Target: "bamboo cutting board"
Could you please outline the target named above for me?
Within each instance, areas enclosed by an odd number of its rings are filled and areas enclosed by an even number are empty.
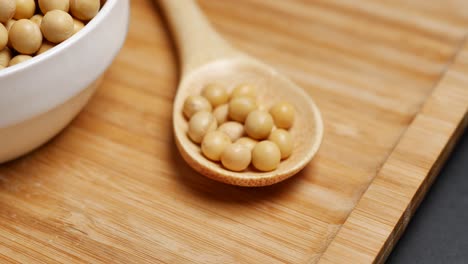
[[[277,185],[261,188],[242,188],[217,183],[196,173],[183,162],[174,145],[170,115],[178,77],[177,57],[159,10],[150,0],[132,0],[132,19],[127,43],[106,75],[96,95],[73,123],[51,142],[27,156],[0,166],[0,262],[89,263],[365,263],[384,261],[429,187],[467,122],[468,96],[468,45],[465,40],[468,29],[468,3],[464,0],[382,0],[378,1],[316,0],[274,0],[200,1],[201,7],[222,35],[241,49],[263,60],[290,77],[308,92],[321,108],[325,124],[324,142],[312,163],[296,176]]]

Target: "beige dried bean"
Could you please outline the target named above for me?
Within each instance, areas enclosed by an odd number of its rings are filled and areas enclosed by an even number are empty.
[[[223,152],[227,146],[231,144],[231,141],[229,137],[224,133],[220,131],[211,131],[206,134],[203,139],[201,145],[201,149],[203,154],[209,159],[215,161],[219,161]]]
[[[16,10],[14,16],[16,20],[24,19],[28,19],[32,17],[35,13],[36,7],[35,1],[33,0],[16,0]]]
[[[54,10],[61,10],[65,12],[68,12],[69,10],[69,6],[70,0],[38,0],[39,7],[43,14],[47,14],[47,12]]]
[[[70,0],[70,10],[73,16],[78,19],[85,21],[91,20],[91,19],[95,17],[99,10],[100,6],[100,0]]]
[[[233,142],[240,138],[244,135],[244,126],[240,123],[233,121],[229,121],[224,123],[219,126],[218,130],[224,133],[229,136],[229,137]]]
[[[43,20],[43,15],[39,14],[37,14],[35,15],[29,19],[36,24],[36,25],[40,27],[41,26],[42,18]]]
[[[2,50],[7,46],[8,40],[8,32],[4,25],[0,23],[0,50]]]
[[[6,28],[8,32],[9,32],[12,26],[16,21],[15,19],[10,19],[5,25]]]
[[[67,39],[73,35],[74,24],[73,19],[68,13],[61,10],[53,10],[48,12],[43,18],[41,25],[41,30],[45,38],[49,41],[56,44],[61,42]]]
[[[213,110],[211,105],[207,99],[203,97],[198,95],[193,95],[195,96],[191,96],[187,97],[184,103],[183,108],[183,112],[186,117],[190,119],[196,112],[203,111],[209,111]]]
[[[280,162],[281,158],[281,154],[279,149],[277,145],[270,141],[266,140],[258,143],[256,145],[252,151],[252,163],[255,168],[261,171],[271,171],[276,169]]]
[[[213,107],[216,107],[222,104],[223,104],[227,103],[229,99],[229,95],[224,87],[220,84],[210,84],[206,86],[205,86],[201,94],[204,97],[210,102]]]
[[[250,97],[254,99],[255,99],[256,95],[256,87],[250,84],[241,84],[236,87],[233,90],[231,94],[231,99],[239,97]]]
[[[75,34],[79,31],[85,26],[83,22],[79,20],[74,18],[73,21],[74,25],[73,30],[73,34]]]
[[[241,138],[234,142],[243,145],[249,149],[251,152],[255,146],[255,145],[259,142],[251,138],[247,137],[241,137]]]
[[[11,66],[21,63],[30,59],[32,59],[32,56],[26,55],[18,55],[14,57],[10,60],[8,67],[9,66]]]
[[[245,124],[245,130],[247,134],[252,138],[259,140],[267,138],[272,130],[273,126],[273,119],[268,112],[259,110],[254,111],[250,112],[246,119]]]
[[[16,21],[15,19],[10,19],[6,24],[5,26],[8,32],[9,32],[12,26]],[[11,40],[9,36],[7,46],[11,49],[13,49],[11,42]]]
[[[229,102],[229,116],[232,120],[240,122],[244,122],[246,118],[249,113],[257,108],[257,107],[256,103],[254,99],[250,97],[236,97]]]
[[[289,129],[293,125],[295,117],[295,110],[292,104],[285,102],[279,102],[272,106],[269,111],[273,118],[276,127],[285,129]]]
[[[16,0],[0,0],[0,23],[6,23],[14,16],[16,9]]]
[[[12,26],[9,32],[9,38],[11,42],[12,47],[17,51],[22,54],[30,55],[36,53],[40,47],[42,43],[42,34],[38,26],[33,22],[27,19],[22,19],[15,22]]]
[[[275,143],[278,147],[280,151],[281,155],[281,159],[285,159],[289,157],[292,154],[294,146],[293,139],[292,135],[286,130],[282,129],[275,129],[270,135],[268,139],[269,140]]]
[[[218,125],[220,125],[228,121],[228,111],[229,109],[228,104],[223,104],[221,105],[220,105],[213,110],[213,114],[215,117],[218,123]]]
[[[8,66],[10,61],[12,57],[12,53],[10,49],[7,47],[6,47],[2,50],[0,50],[0,66],[6,67]]]
[[[56,45],[52,43],[47,41],[44,41],[36,54],[38,55],[43,53],[49,50],[55,46]]]
[[[235,144],[228,145],[223,152],[221,156],[221,161],[224,167],[229,170],[234,171],[242,171],[246,169],[249,165],[251,161],[251,153],[249,149],[242,145],[234,143]]]
[[[200,143],[205,135],[209,132],[216,130],[217,125],[216,120],[212,114],[212,113],[205,111],[199,111],[192,116],[189,122],[188,133],[190,139],[196,143]]]

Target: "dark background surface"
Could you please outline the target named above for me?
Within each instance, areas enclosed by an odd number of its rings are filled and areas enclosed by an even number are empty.
[[[409,263],[414,264],[425,263],[450,263],[448,264],[468,263],[468,128],[463,135],[424,199],[387,261],[388,264],[401,263]]]

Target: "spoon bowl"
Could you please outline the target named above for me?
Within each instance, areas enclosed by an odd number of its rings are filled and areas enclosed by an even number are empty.
[[[281,181],[295,174],[307,165],[317,151],[320,145],[323,131],[321,115],[317,107],[310,97],[299,87],[273,69],[261,63],[249,58],[238,58],[212,62],[193,71],[184,77],[179,86],[173,109],[173,122],[176,142],[181,155],[190,166],[202,174],[215,180],[230,184],[242,186],[261,186],[270,185]],[[289,130],[295,141],[294,151],[290,157],[282,161],[276,170],[269,172],[260,172],[251,166],[243,172],[235,172],[227,170],[220,164],[209,160],[203,156],[199,146],[191,141],[187,135],[188,123],[182,112],[184,101],[188,96],[200,94],[202,89],[205,85],[214,82],[222,84],[230,91],[236,86],[244,83],[253,84],[257,89],[257,100],[259,107],[268,110],[274,103],[282,101],[293,102],[296,110],[295,122],[293,127]]]
[[[264,186],[273,184],[286,179],[297,173],[307,165],[316,153],[321,143],[323,134],[323,125],[320,112],[313,100],[306,92],[284,76],[280,74],[272,68],[234,49],[212,29],[193,0],[159,0],[160,4],[170,23],[175,38],[177,42],[182,62],[182,75],[173,107],[173,122],[176,144],[184,160],[193,168],[200,173],[217,181],[240,186]],[[284,101],[294,104],[296,112],[294,125],[289,131],[294,139],[294,149],[292,155],[281,162],[277,169],[269,172],[262,172],[255,169],[251,166],[243,172],[234,172],[223,168],[221,164],[211,161],[204,157],[199,146],[190,140],[187,134],[188,128],[188,121],[183,115],[183,107],[185,99],[191,95],[199,95],[204,86],[211,83],[220,83],[230,91],[239,84],[250,84],[255,86],[257,91],[257,102],[260,109],[268,110],[274,103]]]

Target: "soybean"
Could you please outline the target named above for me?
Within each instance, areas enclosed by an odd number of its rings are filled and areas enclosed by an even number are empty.
[[[278,147],[280,151],[281,155],[281,159],[284,159],[289,157],[293,151],[294,146],[293,139],[290,133],[287,131],[283,129],[275,129],[270,135],[268,139],[269,140],[275,143]]]
[[[232,171],[242,171],[246,169],[249,165],[251,161],[251,153],[244,145],[234,143],[226,147],[226,148],[223,152],[221,157],[221,161],[224,167]]]
[[[73,34],[75,34],[79,31],[85,26],[83,22],[79,20],[74,18],[73,21],[74,26],[73,27]]]
[[[70,10],[73,16],[81,20],[86,21],[90,20],[96,16],[99,10],[100,6],[100,0],[70,0]]]
[[[255,99],[256,95],[256,87],[250,84],[241,84],[236,87],[233,90],[231,94],[231,99],[238,97],[250,97],[254,99]]]
[[[4,25],[0,23],[0,50],[2,50],[7,46],[8,40],[8,32]]]
[[[258,142],[255,140],[251,138],[247,137],[241,137],[236,141],[234,142],[243,145],[249,149],[251,152],[255,146]]]
[[[278,166],[280,162],[281,158],[281,154],[279,149],[277,145],[271,141],[265,140],[267,141],[262,141],[255,145],[252,151],[252,163],[255,168],[261,171],[270,171],[275,170]]]
[[[73,34],[74,26],[73,18],[66,12],[61,10],[53,10],[49,12],[43,17],[41,25],[41,30],[45,38],[49,41],[56,44],[61,42],[69,38]]]
[[[234,141],[240,138],[244,135],[244,126],[241,124],[237,122],[231,121],[227,121],[229,122],[224,123],[219,126],[218,130],[225,133],[227,135],[228,135],[231,140]]]
[[[250,97],[236,97],[229,102],[229,116],[232,120],[240,122],[244,122],[246,118],[249,113],[257,108],[257,105],[254,99]]]
[[[193,95],[195,96],[190,96],[186,99],[184,103],[183,110],[184,115],[188,118],[191,118],[196,112],[201,111],[209,111],[213,110],[211,105],[207,99],[203,97],[198,95]]]
[[[9,38],[11,42],[12,47],[17,51],[22,54],[31,55],[38,51],[42,43],[42,34],[38,26],[33,22],[27,19],[20,19],[13,24],[9,32]]]
[[[56,10],[60,10],[66,12],[70,11],[69,10],[69,0],[38,0],[39,7],[43,14],[47,14],[49,11]]]
[[[231,139],[224,133],[220,131],[209,131],[204,137],[201,144],[201,149],[203,154],[209,159],[215,161],[219,161],[223,152],[226,148],[227,146],[231,144]]]
[[[41,46],[36,54],[37,55],[41,54],[49,50],[55,46],[56,45],[52,43],[47,41],[43,41],[43,44],[42,42]]]
[[[245,124],[245,130],[247,134],[252,138],[259,140],[264,139],[268,137],[273,127],[273,119],[269,113],[261,110],[257,110],[250,112],[246,119]]]
[[[15,13],[16,9],[16,0],[1,0],[0,3],[0,23],[6,23],[11,19],[12,19]]]
[[[229,99],[229,95],[224,87],[220,84],[208,84],[203,90],[201,94],[204,97],[210,102],[213,107],[216,107],[222,104],[223,104],[227,103]]]
[[[32,59],[32,56],[26,55],[18,55],[14,57],[10,60],[8,67],[9,65],[9,67],[23,62],[28,60]]]
[[[269,112],[272,116],[274,120],[276,127],[281,128],[287,129],[291,128],[294,122],[295,116],[295,110],[293,106],[289,103],[285,102],[279,102],[272,106]]]
[[[211,113],[207,111],[201,111],[196,113],[190,118],[189,125],[188,134],[190,138],[190,139],[196,143],[200,143],[205,135],[209,132],[215,130],[217,126],[216,120],[212,114],[213,113]]]
[[[31,18],[34,14],[36,9],[36,5],[34,0],[16,0],[16,9],[15,13],[13,17],[18,20],[23,19],[27,19]]]
[[[214,109],[213,114],[215,117],[218,123],[218,124],[222,124],[228,121],[228,113],[229,109],[228,104],[223,104],[221,105],[220,105]]]
[[[10,61],[12,57],[12,53],[10,49],[7,47],[6,47],[2,50],[0,50],[0,66],[6,67],[8,66]]]
[[[36,25],[40,27],[41,26],[42,18],[43,20],[43,15],[39,14],[37,14],[35,15],[28,20],[30,20],[36,24]]]

